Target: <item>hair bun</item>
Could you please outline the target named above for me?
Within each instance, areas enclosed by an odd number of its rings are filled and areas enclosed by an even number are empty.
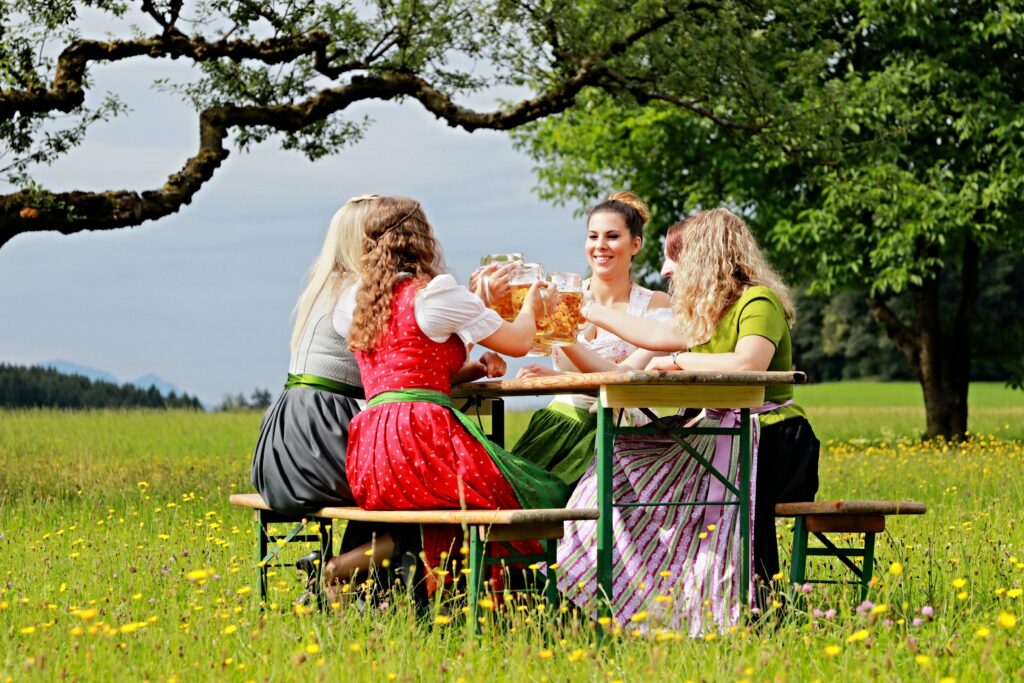
[[[630,191],[619,191],[613,193],[608,196],[608,201],[617,201],[628,205],[635,209],[639,214],[643,223],[646,224],[650,218],[650,212],[646,205],[637,195]]]

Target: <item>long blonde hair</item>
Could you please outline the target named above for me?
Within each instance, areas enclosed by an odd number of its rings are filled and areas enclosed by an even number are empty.
[[[294,325],[290,343],[293,350],[297,347],[314,306],[323,295],[333,307],[345,289],[353,284],[359,277],[359,265],[364,246],[363,225],[366,217],[377,200],[377,195],[361,195],[350,199],[333,215],[320,253],[309,269],[305,286],[294,309]]]
[[[688,341],[688,349],[707,342],[721,319],[749,286],[760,286],[770,288],[778,298],[789,326],[795,322],[796,312],[787,286],[765,259],[754,236],[741,218],[724,207],[695,213],[669,229],[672,237],[678,239],[677,268],[671,278],[670,291],[675,322],[679,334]]]
[[[360,263],[363,282],[356,296],[356,307],[348,340],[350,350],[373,351],[388,325],[395,289],[405,273],[423,285],[443,270],[440,246],[418,201],[406,197],[390,196],[380,198],[375,204],[373,212],[367,217],[364,228],[364,253]]]

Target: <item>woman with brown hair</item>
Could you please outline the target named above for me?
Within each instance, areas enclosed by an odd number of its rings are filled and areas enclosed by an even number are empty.
[[[368,510],[443,509],[513,509],[563,506],[568,494],[565,485],[542,469],[486,440],[472,422],[451,405],[450,390],[466,362],[467,344],[477,343],[506,355],[521,356],[528,352],[535,333],[535,320],[544,308],[540,293],[546,283],[534,283],[515,322],[506,322],[451,276],[441,272],[440,247],[418,201],[403,197],[384,197],[365,222],[365,253],[361,260],[362,281],[357,290],[348,339],[358,364],[368,402],[367,408],[354,419],[350,428],[347,474],[357,504]],[[446,526],[423,528],[424,550],[429,567],[442,568],[444,555],[458,550],[458,529]],[[539,552],[539,544],[520,544],[526,552]],[[484,365],[488,370],[501,359],[488,359]]]
[[[587,298],[624,314],[641,318],[666,320],[670,318],[669,299],[665,293],[649,290],[632,280],[632,260],[643,244],[643,229],[650,217],[647,207],[633,192],[619,191],[589,210],[584,251],[593,276],[583,283]],[[594,458],[596,414],[591,411],[595,399],[582,395],[559,395],[546,407],[534,412],[527,428],[511,450],[551,471],[572,487],[581,478]],[[552,352],[553,368],[532,364],[522,368],[517,377],[545,376],[581,371],[574,362],[577,349],[586,349],[613,364],[620,364],[637,351],[637,346],[606,330],[592,326],[579,334],[576,346],[554,348]]]
[[[642,321],[594,302],[585,313],[590,321],[643,348],[672,355],[656,357],[645,365],[651,370],[792,370],[792,347],[790,328],[796,316],[787,287],[765,259],[744,220],[725,208],[697,212],[672,228],[666,246],[671,285],[674,319],[670,322]],[[739,619],[738,516],[735,507],[705,506],[616,507],[613,512],[615,609],[619,620],[627,620],[641,608],[664,612],[666,619],[695,633],[732,625]],[[760,580],[769,581],[779,570],[774,522],[774,505],[778,502],[813,499],[817,489],[818,442],[803,410],[794,403],[791,385],[768,386],[755,433],[753,529],[754,569]],[[657,436],[618,437],[613,456],[613,492],[617,503],[688,500],[723,501],[724,487],[669,438]],[[577,585],[593,586],[596,582],[590,555],[596,534],[596,524],[570,523],[559,551],[559,586],[573,597]],[[727,437],[695,436],[688,441],[721,471],[738,475],[738,445]],[[572,496],[569,507],[588,507],[596,502],[596,468],[590,468]],[[603,360],[580,350],[575,361],[589,371],[613,369]],[[704,415],[705,426],[714,426],[729,415]],[[672,601],[656,603],[656,597],[672,593]],[[665,419],[680,424],[682,417]]]

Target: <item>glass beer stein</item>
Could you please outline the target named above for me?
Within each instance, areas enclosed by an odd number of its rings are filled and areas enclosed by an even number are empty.
[[[518,315],[521,310],[530,286],[535,282],[544,280],[544,269],[542,265],[537,263],[525,263],[515,267],[510,277],[510,284],[513,319]],[[532,356],[542,356],[550,354],[550,347],[544,339],[549,332],[551,318],[547,310],[549,301],[553,301],[552,294],[542,293],[542,298],[545,303],[545,310],[535,320],[536,331],[533,345],[527,355]]]
[[[488,289],[486,278],[483,285],[489,302],[488,306],[495,311],[505,320],[509,322],[514,321],[515,317],[512,306],[511,296],[507,295],[498,300],[493,300]],[[511,263],[523,263],[523,255],[520,253],[497,253],[495,254],[490,254],[481,258],[480,263],[481,267],[493,264],[501,266]]]
[[[582,319],[581,312],[583,297],[582,278],[579,274],[563,272],[557,272],[549,274],[549,281],[557,287],[556,303],[548,325],[548,333],[545,339],[550,345],[561,346],[575,344]]]

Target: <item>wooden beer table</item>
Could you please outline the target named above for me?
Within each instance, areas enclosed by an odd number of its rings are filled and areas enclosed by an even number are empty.
[[[751,409],[761,407],[764,402],[765,387],[769,385],[805,383],[806,375],[801,372],[729,372],[689,371],[667,372],[626,371],[622,372],[581,373],[513,380],[483,381],[458,385],[452,389],[456,405],[472,416],[474,410],[492,415],[492,438],[502,445],[504,440],[503,398],[563,394],[582,394],[597,397],[597,425],[596,446],[598,489],[598,526],[597,569],[599,614],[609,615],[612,592],[612,509],[616,506],[612,489],[612,463],[614,440],[620,434],[661,434],[672,439],[732,493],[732,499],[719,501],[650,501],[628,505],[735,505],[739,507],[741,604],[749,604],[751,528],[750,522],[751,460]],[[684,437],[697,434],[723,435],[740,438],[740,466],[738,486],[734,484],[686,441]],[[668,426],[653,410],[653,406],[671,408],[699,408],[738,409],[739,417],[737,428]],[[614,409],[639,408],[652,423],[638,428],[614,423]]]

